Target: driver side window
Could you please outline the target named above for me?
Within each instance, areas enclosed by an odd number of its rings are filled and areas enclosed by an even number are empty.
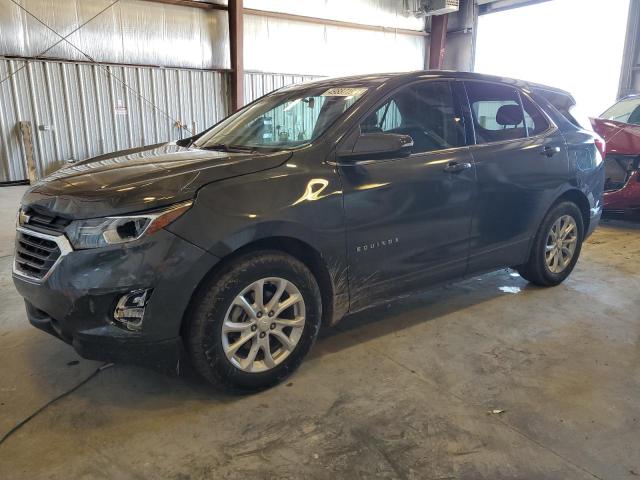
[[[388,101],[373,114],[369,116],[361,126],[361,131],[364,133],[386,133],[400,127],[402,123],[402,116],[394,99]]]
[[[361,133],[392,133],[412,136],[414,144],[412,153],[421,153],[458,147],[465,145],[464,128],[461,116],[456,111],[450,83],[446,81],[429,81],[406,87],[398,91],[374,112],[365,119],[360,125]]]

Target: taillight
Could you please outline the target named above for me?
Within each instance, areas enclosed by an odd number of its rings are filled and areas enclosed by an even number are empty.
[[[598,150],[601,154],[603,161],[606,155],[606,144],[605,140],[601,137],[597,135],[594,139],[597,150]]]

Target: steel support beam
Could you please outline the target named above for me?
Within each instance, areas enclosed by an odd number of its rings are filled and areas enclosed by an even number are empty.
[[[431,30],[429,64],[429,70],[441,70],[443,67],[446,45],[447,37],[448,15],[441,15],[432,17]]]
[[[227,6],[215,3],[197,1],[193,0],[145,0],[154,3],[160,3],[174,5],[203,9],[208,10],[227,10]]]
[[[618,97],[622,98],[628,95],[633,94],[640,93],[640,0],[631,0],[629,10],[627,29],[619,86]]]
[[[419,36],[427,36],[426,32],[422,31],[365,24],[322,18],[312,17],[301,15],[270,11],[246,8],[243,13],[264,17],[268,17],[286,20],[309,23],[342,27],[372,31],[387,32],[399,34]]]
[[[475,55],[475,46],[478,17],[478,9],[475,0],[461,0],[459,11],[455,13],[448,14],[446,23],[443,27],[446,31],[444,46],[444,57],[441,63],[441,68],[445,70],[468,71],[473,71]],[[433,36],[436,36],[434,31],[435,25],[432,25],[431,31]],[[438,18],[433,16],[432,22]],[[437,45],[431,48],[437,48]]]
[[[551,0],[484,0],[477,2],[479,7],[479,14],[482,15],[513,9],[550,1]]]
[[[231,68],[231,107],[234,112],[240,109],[244,104],[244,74],[243,51],[243,0],[229,0],[228,5],[229,28],[230,42]]]

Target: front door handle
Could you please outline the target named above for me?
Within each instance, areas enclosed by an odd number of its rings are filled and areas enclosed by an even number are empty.
[[[461,163],[453,161],[451,162],[450,162],[444,167],[444,171],[450,173],[458,173],[471,168],[473,164],[467,162]]]
[[[553,157],[555,154],[560,153],[560,147],[556,146],[554,147],[550,146],[546,146],[541,150],[541,155],[547,156],[549,158]]]

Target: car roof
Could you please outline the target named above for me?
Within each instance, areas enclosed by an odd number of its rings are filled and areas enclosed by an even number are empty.
[[[343,87],[356,85],[361,86],[375,87],[386,83],[399,85],[415,80],[431,78],[463,79],[470,80],[480,80],[503,83],[517,86],[526,89],[541,89],[572,97],[570,93],[564,90],[558,88],[531,82],[505,77],[469,72],[438,70],[419,70],[421,71],[389,73],[368,74],[340,77],[333,77],[314,80],[300,84],[285,87],[281,90],[294,90],[299,88],[316,87]]]

